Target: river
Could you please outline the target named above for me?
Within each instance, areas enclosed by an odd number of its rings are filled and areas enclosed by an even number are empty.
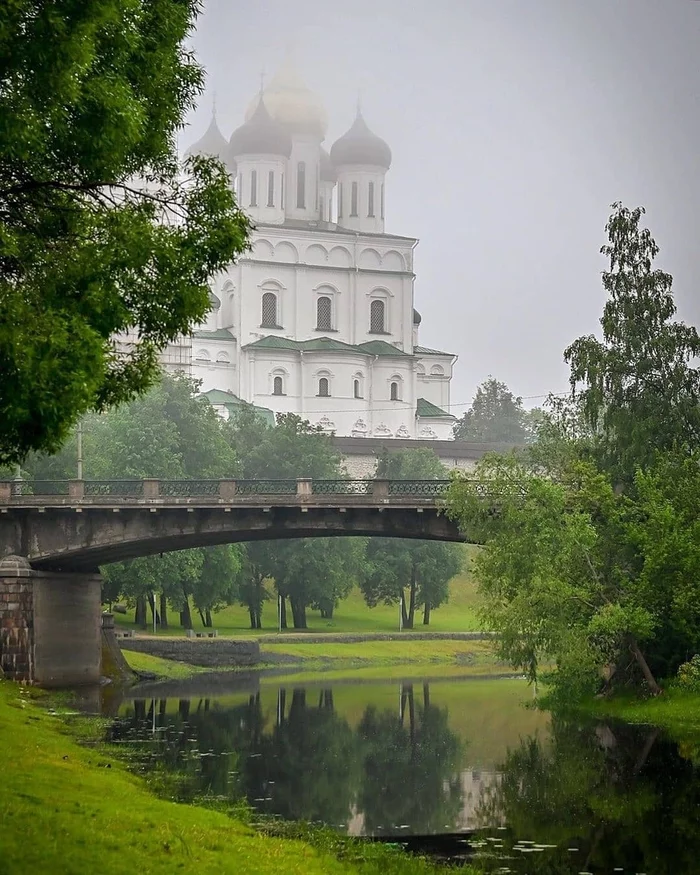
[[[109,741],[129,746],[142,772],[158,782],[165,793],[186,802],[204,796],[247,802],[262,814],[326,824],[347,834],[383,837],[440,836],[433,848],[456,861],[463,853],[490,873],[633,873],[649,875],[700,873],[700,767],[700,742],[679,745],[652,727],[635,727],[619,723],[565,719],[532,709],[532,690],[522,681],[424,678],[402,681],[319,680],[289,683],[253,675],[214,683],[193,679],[183,685],[148,685],[130,690],[109,730]]]

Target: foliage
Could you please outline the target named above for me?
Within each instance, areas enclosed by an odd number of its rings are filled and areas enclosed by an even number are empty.
[[[568,696],[597,691],[602,673],[609,674],[635,660],[651,690],[659,691],[643,652],[654,640],[663,621],[663,607],[650,591],[651,579],[643,575],[643,558],[638,552],[639,512],[628,496],[616,494],[608,478],[590,463],[580,461],[558,471],[556,480],[535,474],[526,460],[499,456],[485,458],[478,467],[476,480],[455,480],[448,501],[450,514],[474,537],[487,543],[473,564],[485,602],[481,615],[488,628],[499,633],[498,648],[502,656],[536,681],[541,662],[555,661],[558,687]],[[495,498],[486,502],[481,495],[486,485]]]
[[[238,210],[225,167],[213,159],[192,158],[183,169],[177,165],[176,134],[202,89],[203,74],[186,45],[201,7],[197,0],[160,0],[156,3],[107,1],[97,4],[17,0],[0,8],[0,119],[0,373],[0,463],[20,462],[29,450],[56,452],[81,414],[128,400],[146,389],[157,376],[157,351],[202,321],[209,307],[208,281],[246,248],[250,225],[244,213]],[[114,337],[127,334],[131,343],[123,355],[117,352]]]
[[[341,538],[337,539],[297,539],[264,544],[250,544],[246,546],[247,556],[241,581],[241,596],[249,611],[252,628],[261,628],[262,603],[270,596],[264,581],[274,579],[276,589],[282,600],[282,628],[287,627],[286,606],[289,598],[295,628],[307,628],[306,609],[310,606],[321,610],[323,615],[330,618],[338,601],[347,595],[356,579],[362,559],[360,541]],[[261,479],[294,479],[303,477],[334,479],[341,477],[340,458],[334,450],[328,436],[319,428],[293,414],[278,415],[276,425],[271,427],[251,408],[243,408],[228,424],[229,440],[240,456],[242,477]]]
[[[416,606],[424,608],[424,625],[429,623],[431,610],[445,603],[449,594],[448,582],[461,570],[462,555],[459,546],[430,541],[384,538],[373,538],[367,543],[366,560],[361,580],[361,587],[367,606],[374,607],[381,602],[388,604],[400,603],[403,628],[413,629]],[[417,450],[403,450],[385,453],[380,457],[376,477],[388,479],[446,479],[447,471],[432,450],[422,448]]]
[[[680,665],[677,674],[677,682],[679,687],[694,692],[700,693],[700,655],[696,654],[687,662]]]
[[[523,444],[528,439],[530,432],[536,425],[536,416],[528,416],[522,405],[522,399],[513,395],[506,384],[490,376],[478,387],[471,406],[454,426],[454,439],[479,442],[514,444]]]
[[[584,415],[590,427],[598,433],[597,447],[601,464],[623,482],[630,484],[636,470],[653,462],[656,453],[697,445],[700,440],[700,370],[690,365],[700,354],[700,338],[695,328],[673,320],[676,310],[672,294],[672,276],[652,266],[659,250],[648,229],[639,227],[644,209],[629,210],[617,202],[606,226],[608,242],[600,251],[609,258],[609,269],[603,273],[603,286],[608,295],[601,320],[603,340],[588,336],[579,338],[565,352],[565,359],[571,364],[571,390],[578,391]]]

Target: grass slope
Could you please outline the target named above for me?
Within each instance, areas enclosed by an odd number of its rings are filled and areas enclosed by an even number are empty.
[[[672,733],[675,737],[680,738],[700,732],[700,693],[687,692],[670,687],[660,696],[654,698],[642,699],[622,695],[611,699],[597,699],[587,704],[585,710],[598,716],[608,716],[634,723],[647,723],[662,727]]]
[[[152,796],[142,779],[132,775],[105,749],[81,747],[68,735],[64,721],[39,709],[25,689],[4,681],[0,683],[0,742],[3,752],[3,791],[0,795],[0,871],[5,875],[37,871],[61,875],[144,873],[298,873],[326,875],[337,873],[379,873],[393,875],[436,872],[430,864],[395,853],[390,849],[359,846],[322,833],[313,843],[263,836],[221,812],[169,802]]]

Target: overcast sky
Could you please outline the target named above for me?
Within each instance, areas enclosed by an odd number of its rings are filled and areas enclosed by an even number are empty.
[[[200,137],[209,122],[214,91],[222,133],[229,137],[259,86],[261,70],[271,76],[291,46],[306,83],[322,97],[330,119],[326,148],[351,125],[359,88],[366,121],[391,146],[394,158],[387,180],[387,232],[419,237],[415,304],[423,315],[420,343],[459,354],[452,392],[453,412],[459,416],[472,398],[477,384],[493,373],[534,406],[546,392],[566,390],[568,374],[561,352],[577,336],[596,331],[604,300],[601,284],[603,229],[613,201],[646,206],[648,224],[661,248],[660,266],[672,273],[681,318],[700,323],[700,254],[698,220],[700,205],[700,2],[685,0],[421,0],[409,5],[399,0],[262,0],[245,2],[207,0],[193,41],[198,57],[208,71],[207,91],[182,138],[183,147]]]

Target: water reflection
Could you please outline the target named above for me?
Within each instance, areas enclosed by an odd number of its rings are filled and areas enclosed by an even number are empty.
[[[111,741],[133,745],[143,770],[162,782],[168,793],[186,802],[203,795],[247,801],[262,812],[292,819],[323,822],[354,834],[380,835],[439,834],[480,827],[471,842],[472,860],[486,872],[548,873],[625,872],[682,874],[700,871],[700,843],[700,775],[692,757],[698,748],[680,747],[653,728],[555,719],[542,732],[532,732],[532,712],[499,697],[505,687],[494,686],[491,693],[498,703],[484,719],[477,712],[491,702],[488,692],[475,700],[473,681],[459,684],[438,684],[362,685],[269,687],[220,698],[138,699],[125,706],[110,730]],[[500,732],[498,754],[490,743]]]

